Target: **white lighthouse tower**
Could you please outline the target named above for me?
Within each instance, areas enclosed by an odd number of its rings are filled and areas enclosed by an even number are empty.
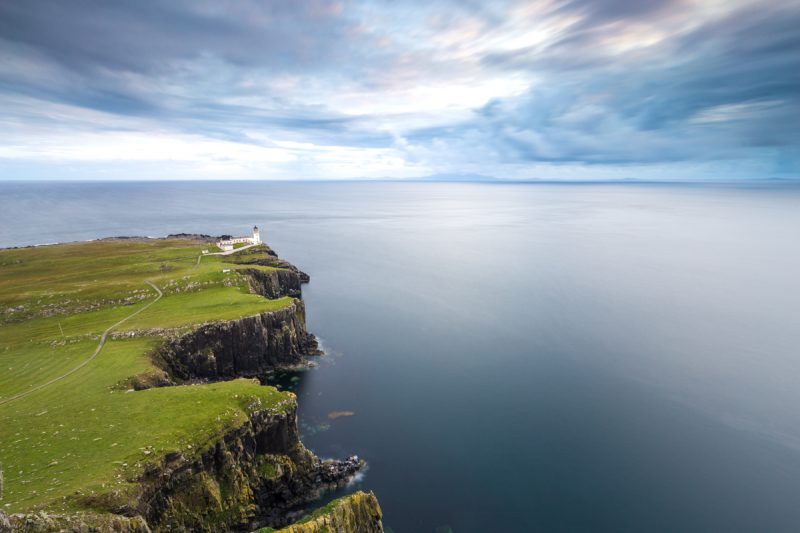
[[[260,233],[258,226],[254,226],[253,231],[253,238],[252,240],[253,244],[261,244]]]

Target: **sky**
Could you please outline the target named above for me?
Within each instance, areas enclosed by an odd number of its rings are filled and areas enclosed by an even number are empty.
[[[320,0],[226,1],[168,0],[157,1],[5,0],[0,1],[0,179],[326,179],[679,180],[798,179],[800,175],[800,0],[760,0],[324,1]]]

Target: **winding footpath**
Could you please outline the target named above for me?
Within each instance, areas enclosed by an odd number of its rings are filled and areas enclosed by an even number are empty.
[[[126,321],[144,311],[161,299],[163,293],[156,285],[149,281],[144,281],[157,292],[157,297],[146,305],[107,328],[102,334],[98,346],[90,357],[74,368],[63,374],[33,388],[10,397],[0,400],[0,406],[42,389],[67,377],[81,369],[90,363],[100,352],[104,345],[108,335],[112,330]]]

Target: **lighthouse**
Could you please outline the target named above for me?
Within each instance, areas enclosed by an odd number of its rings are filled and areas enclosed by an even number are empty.
[[[254,226],[253,231],[253,236],[252,243],[255,244],[261,244],[260,233],[258,226]]]

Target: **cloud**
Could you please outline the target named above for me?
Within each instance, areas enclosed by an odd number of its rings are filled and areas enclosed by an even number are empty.
[[[355,178],[474,174],[516,178],[550,176],[588,178],[644,169],[648,176],[711,178],[739,167],[741,177],[797,176],[800,165],[800,6],[792,0],[782,0],[765,5],[746,0],[559,0],[483,2],[433,1],[213,1],[105,2],[43,0],[39,2],[9,1],[0,4],[0,178],[71,177],[83,167],[87,177],[99,176],[102,164],[113,166],[118,176],[151,178],[154,166],[184,177]],[[58,161],[70,164],[71,172],[59,171]]]

